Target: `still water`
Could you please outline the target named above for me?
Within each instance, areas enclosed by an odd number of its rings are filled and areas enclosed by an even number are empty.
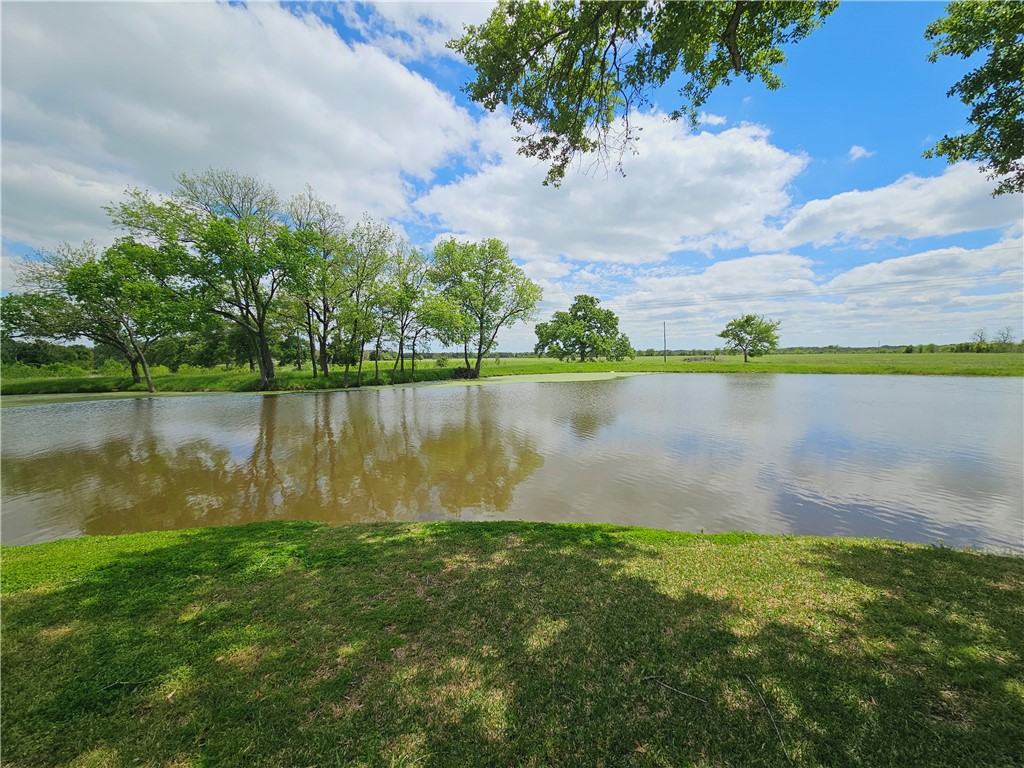
[[[614,523],[693,531],[732,531],[881,537],[1024,553],[1024,380],[1003,378],[795,375],[659,375],[586,382],[511,383],[491,386],[437,386],[316,394],[210,396],[119,400],[16,408],[3,411],[0,450],[0,535],[6,545],[68,537],[275,520],[321,520],[336,524],[383,520],[494,519]]]

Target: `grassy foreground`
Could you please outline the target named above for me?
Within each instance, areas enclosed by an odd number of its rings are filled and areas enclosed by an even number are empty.
[[[1024,761],[1024,560],[871,540],[684,534],[614,527],[510,523],[446,523],[344,527],[273,523],[240,527],[69,540],[3,550],[2,755],[5,766],[527,766],[554,765],[619,766],[1011,766]]]
[[[487,360],[481,371],[483,377],[523,375],[619,372],[801,373],[1004,376],[1024,376],[1024,352],[982,354],[970,353],[896,354],[855,353],[809,354],[781,354],[752,359],[746,364],[738,356],[720,356],[714,362],[692,362],[680,357],[669,357],[667,362],[658,357],[643,357],[617,362],[563,362],[549,358],[508,358],[497,364],[493,358]],[[0,394],[5,396],[74,393],[78,394],[144,391],[143,385],[133,385],[129,376],[91,376],[78,378],[0,379]],[[154,377],[154,384],[159,392],[241,392],[258,390],[260,377],[242,369],[200,373],[173,373]],[[309,367],[302,371],[282,365],[274,384],[276,391],[324,390],[342,387],[342,373],[333,373],[331,377],[312,379]],[[417,370],[417,382],[450,380],[459,361],[451,361],[448,367],[438,368],[428,359]],[[379,370],[384,384],[391,384],[390,362]],[[374,379],[373,365],[364,367],[362,382],[369,383]],[[409,371],[395,378],[400,382],[408,382]],[[350,386],[355,384],[355,371],[350,374]]]

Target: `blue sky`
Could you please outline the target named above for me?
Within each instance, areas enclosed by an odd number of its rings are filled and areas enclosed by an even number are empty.
[[[300,4],[106,3],[3,3],[3,288],[10,289],[16,260],[63,241],[108,243],[115,236],[101,209],[131,185],[170,192],[174,173],[222,166],[265,177],[286,199],[309,184],[353,221],[365,212],[387,218],[415,244],[428,247],[442,236],[503,238],[522,267],[546,289],[540,320],[588,292],[616,311],[635,346],[660,348],[663,322],[672,348],[716,347],[716,334],[730,318],[752,311],[782,320],[782,345],[943,343],[965,340],[978,328],[1024,330],[1024,201],[1020,195],[991,198],[992,184],[972,166],[922,159],[922,152],[944,134],[965,130],[967,109],[945,93],[971,64],[947,59],[931,65],[923,28],[944,12],[941,3],[843,3],[822,28],[788,51],[784,90],[768,92],[758,84],[737,83],[713,94],[696,131],[664,117],[678,105],[672,83],[657,94],[652,109],[633,119],[645,128],[635,154],[624,157],[625,177],[584,160],[559,189],[541,186],[546,167],[516,154],[506,115],[485,113],[458,90],[471,72],[443,42],[488,14],[487,3]],[[501,333],[500,348],[511,352],[533,348],[532,324]]]

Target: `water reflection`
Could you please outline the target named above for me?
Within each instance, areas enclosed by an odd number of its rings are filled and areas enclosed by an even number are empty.
[[[171,401],[125,401],[123,430],[84,448],[77,439],[38,450],[38,438],[21,448],[21,423],[5,420],[2,466],[4,541],[12,543],[84,534],[105,534],[282,519],[309,519],[340,523],[371,520],[429,519],[445,512],[502,512],[508,508],[515,486],[544,463],[530,435],[502,428],[496,420],[490,391],[469,390],[464,409],[437,411],[420,403],[413,390],[398,391],[388,404],[382,398],[337,394],[249,399],[245,406],[259,413],[249,430],[248,450],[239,456],[237,435],[196,437],[209,410],[224,406],[224,399],[166,407]],[[41,429],[55,428],[58,411],[43,414]],[[78,427],[85,430],[98,425],[92,413]],[[182,430],[188,419],[193,430]]]
[[[654,375],[617,380],[571,384],[510,383],[499,387],[435,387],[341,393],[111,401],[5,410],[2,440],[2,538],[8,544],[84,534],[103,534],[280,519],[312,519],[338,523],[373,520],[422,520],[454,517],[607,522],[686,530],[746,530],[888,537],[961,546],[1024,549],[1024,467],[1022,381],[908,377]]]

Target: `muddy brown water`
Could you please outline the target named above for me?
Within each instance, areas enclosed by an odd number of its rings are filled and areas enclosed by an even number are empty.
[[[1003,378],[795,375],[663,374],[590,382],[527,382],[488,386],[437,386],[314,394],[213,396],[99,401],[6,409],[0,432],[0,538],[8,545],[70,537],[276,520],[319,520],[329,522],[508,519],[538,521],[613,523],[692,531],[732,531],[880,537],[1024,553],[1024,380]]]

